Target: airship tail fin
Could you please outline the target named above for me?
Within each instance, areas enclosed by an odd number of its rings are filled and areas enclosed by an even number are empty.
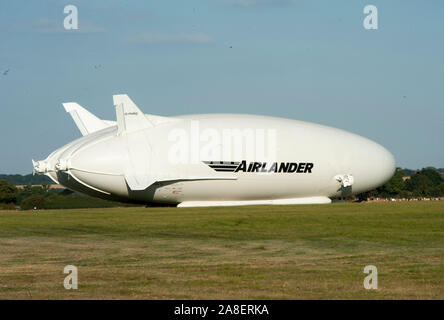
[[[64,109],[65,107],[66,112],[70,113],[74,121],[81,132],[83,136],[87,135],[110,126],[115,125],[115,122],[102,120],[97,117],[78,104],[74,102],[69,102],[67,103],[63,103]]]
[[[183,120],[179,118],[166,117],[148,114],[144,114],[130,98],[125,94],[120,94],[116,95],[113,95],[113,99],[116,110],[116,114],[118,130],[117,134],[119,135],[125,132],[130,132],[143,129],[154,127],[158,125],[173,122],[178,122]]]
[[[129,97],[128,95],[124,94],[120,94],[118,95],[113,95],[113,101],[116,108],[116,114],[118,130],[117,135],[121,134],[124,132],[129,132],[149,128],[155,126],[144,114]]]

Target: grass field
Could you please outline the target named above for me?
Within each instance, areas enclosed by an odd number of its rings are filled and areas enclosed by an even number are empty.
[[[128,208],[59,210],[18,212],[0,211],[0,299],[260,299],[444,299],[444,202],[432,202],[388,203],[346,203],[326,205],[265,206],[219,208]],[[63,270],[66,265],[74,265],[78,267],[79,290],[66,290],[63,286]],[[364,267],[371,264],[378,268],[378,290],[364,290]]]

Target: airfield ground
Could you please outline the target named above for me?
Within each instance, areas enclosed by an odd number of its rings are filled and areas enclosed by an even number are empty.
[[[444,201],[430,202],[382,203],[344,203],[327,205],[265,206],[216,208],[127,208],[36,211],[0,211],[0,299],[285,299],[444,299]],[[78,267],[79,290],[66,290],[63,286],[65,265],[74,265]],[[366,290],[363,286],[364,275],[363,270],[366,265],[376,265],[378,272],[378,290]]]

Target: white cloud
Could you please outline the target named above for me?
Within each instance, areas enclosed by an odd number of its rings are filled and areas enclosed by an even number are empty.
[[[15,22],[11,27],[10,30],[14,32],[26,32],[49,33],[82,33],[80,34],[89,33],[95,33],[104,32],[106,29],[94,25],[85,21],[79,21],[78,30],[65,30],[63,26],[63,19],[57,21],[42,17],[36,20]]]
[[[186,43],[203,44],[212,42],[212,38],[204,33],[180,34],[158,34],[142,33],[137,35],[129,37],[126,40],[131,43],[143,43],[147,44],[166,43]]]

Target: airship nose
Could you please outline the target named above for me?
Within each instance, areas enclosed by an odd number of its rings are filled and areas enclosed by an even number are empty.
[[[357,184],[354,192],[363,192],[371,190],[381,186],[391,179],[396,169],[395,157],[384,147],[372,141],[368,140],[361,148],[360,157],[356,171],[356,180]]]
[[[392,178],[396,169],[396,164],[394,156],[386,149],[382,147],[384,149],[381,153],[381,174],[380,172],[381,177],[380,178],[383,183],[384,184]]]

